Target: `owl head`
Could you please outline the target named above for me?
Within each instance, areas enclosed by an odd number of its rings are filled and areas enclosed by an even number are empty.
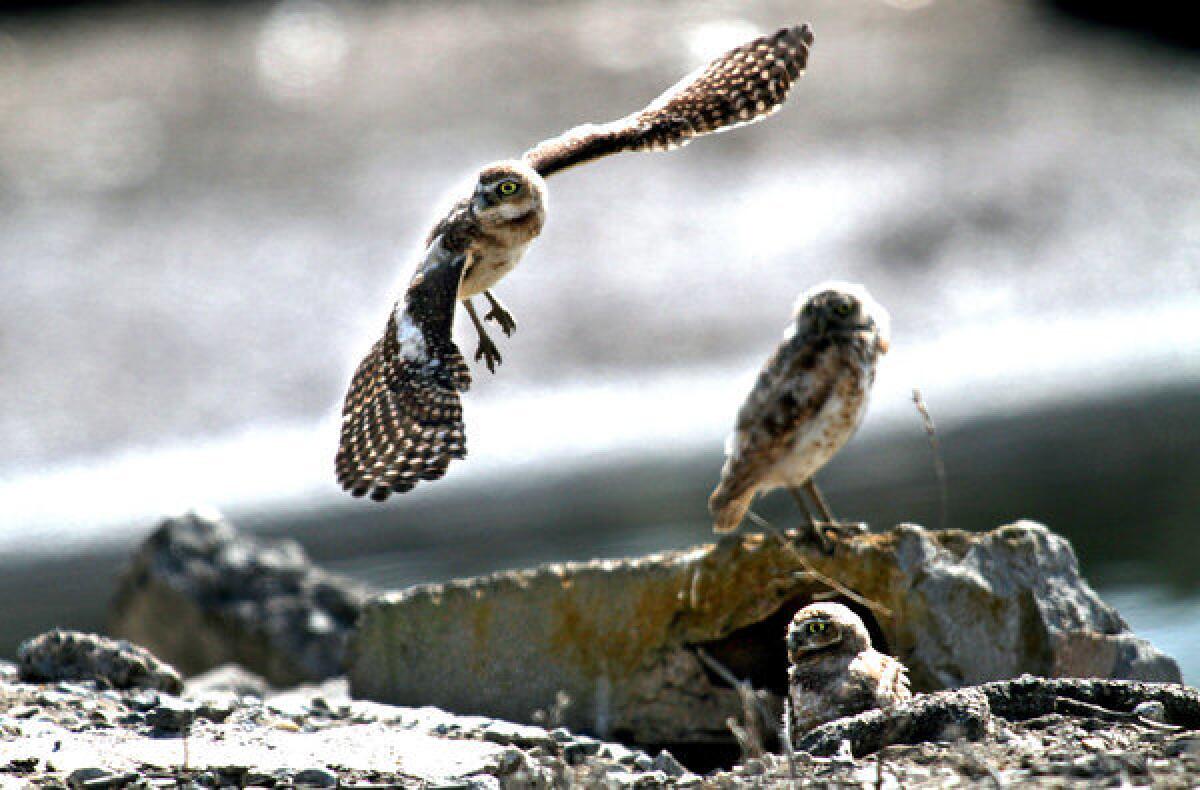
[[[546,200],[546,191],[544,179],[526,163],[520,160],[504,160],[484,167],[478,177],[472,199],[472,206],[477,216],[483,221],[508,221],[526,216],[531,212],[544,212]]]
[[[890,341],[890,316],[885,308],[870,296],[862,285],[836,281],[828,281],[819,284],[801,294],[796,303],[795,310],[796,331],[812,336],[828,335],[833,338],[846,337],[856,333],[865,332],[874,336],[879,353],[887,353]]]
[[[871,647],[870,636],[863,622],[852,610],[841,604],[829,602],[821,602],[809,605],[799,610],[793,618],[787,632],[786,644],[789,660],[794,664],[811,657],[836,652],[842,654],[854,655]]]

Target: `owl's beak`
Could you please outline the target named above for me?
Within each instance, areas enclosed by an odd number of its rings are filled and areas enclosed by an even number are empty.
[[[877,342],[877,346],[880,354],[886,354],[890,348],[890,344],[888,340],[884,338],[880,337]]]

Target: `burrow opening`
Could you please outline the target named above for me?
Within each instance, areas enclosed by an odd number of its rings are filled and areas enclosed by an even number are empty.
[[[788,665],[785,643],[786,628],[797,611],[814,600],[810,594],[799,594],[785,601],[774,613],[760,621],[737,630],[718,640],[690,645],[692,649],[702,649],[738,679],[749,682],[753,688],[768,691],[782,700],[787,692],[787,675]],[[655,754],[659,749],[667,749],[689,770],[702,775],[712,771],[734,767],[742,756],[735,738],[730,732],[726,740],[710,743],[639,744],[640,748]],[[890,652],[887,641],[873,612],[868,608],[852,600],[839,596],[829,599],[845,605],[861,617],[868,630],[875,648],[883,652]],[[765,749],[778,753],[782,748],[779,736],[779,721],[763,726]],[[705,672],[714,687],[731,688],[731,684],[706,665]]]

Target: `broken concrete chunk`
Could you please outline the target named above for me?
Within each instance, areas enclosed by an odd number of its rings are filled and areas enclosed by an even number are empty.
[[[892,615],[879,621],[891,651],[906,663],[915,686],[924,689],[948,688],[1014,677],[1026,673],[1049,677],[1099,677],[1181,682],[1178,663],[1132,633],[1117,611],[1103,602],[1082,576],[1070,542],[1037,523],[1024,521],[981,534],[958,531],[931,532],[914,525],[901,525],[886,533],[844,542],[834,558],[813,557],[813,565],[865,596],[891,609]]]
[[[111,615],[111,631],[146,645],[190,675],[227,663],[239,664],[279,686],[324,679],[342,673],[346,644],[366,595],[360,586],[314,567],[298,544],[290,541],[262,542],[241,536],[224,519],[191,513],[164,521],[142,546],[120,580]]]
[[[729,744],[726,719],[743,711],[738,694],[698,656],[700,650],[768,696],[763,726],[772,731],[787,682],[783,635],[793,612],[829,591],[820,573],[875,603],[875,612],[836,594],[863,617],[878,648],[902,658],[917,689],[934,690],[1033,673],[1051,676],[1078,675],[1179,681],[1177,663],[1131,633],[1117,613],[1100,599],[1082,577],[1069,542],[1040,525],[1024,521],[986,533],[936,532],[906,524],[884,533],[846,536],[828,556],[808,544],[771,535],[729,536],[715,544],[634,559],[548,565],[536,569],[416,587],[378,597],[368,605],[352,645],[350,676],[354,695],[402,705],[430,705],[529,723],[534,711],[550,709],[561,691],[570,702],[561,712],[563,723],[575,730],[649,745]]]
[[[182,679],[177,671],[144,648],[124,640],[117,640],[94,634],[56,629],[30,639],[20,645],[17,652],[19,679],[26,682],[93,681],[102,687],[119,689],[142,688],[178,693],[183,689]]]
[[[869,711],[823,724],[805,733],[795,733],[797,750],[824,757],[835,756],[847,743],[852,757],[859,757],[876,752],[885,745],[961,740],[974,741],[981,739],[987,734],[992,714],[985,694],[977,688],[965,688],[919,695],[889,708]]]
[[[847,743],[855,758],[871,754],[888,745],[982,739],[992,727],[994,716],[1013,722],[1059,713],[1097,717],[1105,720],[1134,721],[1148,705],[1161,713],[1159,722],[1171,727],[1190,729],[1200,726],[1200,690],[1176,684],[1113,680],[1065,678],[1048,679],[1026,675],[1020,678],[922,695],[884,709],[874,710],[832,721],[795,736],[794,749],[817,756],[833,756]]]

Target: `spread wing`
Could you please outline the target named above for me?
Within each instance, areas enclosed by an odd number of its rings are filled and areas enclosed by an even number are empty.
[[[826,356],[812,341],[797,334],[785,339],[764,366],[753,388],[739,411],[735,429],[728,439],[726,460],[717,486],[710,498],[709,507],[715,519],[715,529],[720,532],[737,529],[757,490],[771,469],[791,447],[798,434],[814,426],[814,419],[833,393],[833,376],[823,375],[819,369]]]
[[[391,314],[384,333],[356,369],[343,406],[340,441],[335,463],[339,483],[357,497],[367,494],[381,502],[393,492],[408,492],[418,481],[442,478],[450,461],[467,455],[459,394],[470,387],[470,373],[452,337],[452,323],[466,255],[447,250],[439,238],[434,241],[403,297]]]
[[[698,136],[754,122],[776,111],[784,102],[791,87],[804,70],[813,37],[810,27],[806,24],[782,29],[732,49],[671,87],[641,111],[606,124],[585,124],[538,144],[523,155],[526,161],[544,177],[569,167],[622,151],[667,150],[681,146]]]

